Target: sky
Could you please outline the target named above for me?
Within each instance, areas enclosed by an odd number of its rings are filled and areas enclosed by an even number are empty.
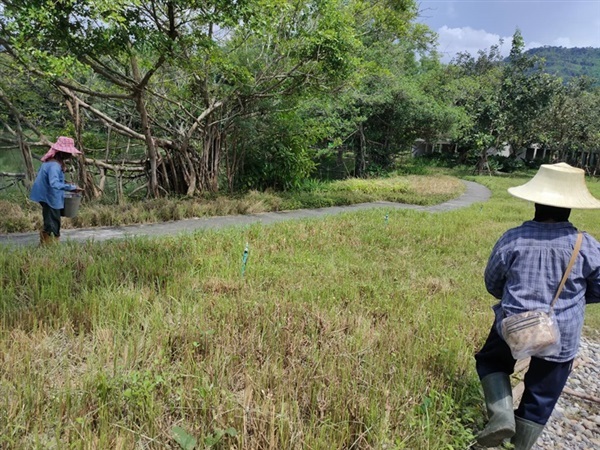
[[[478,50],[487,50],[502,39],[501,53],[506,56],[510,52],[512,37],[516,29],[520,30],[525,42],[526,49],[544,46],[581,47],[593,47],[600,48],[600,0],[417,0],[420,12],[418,21],[427,25],[438,34],[438,50],[444,62],[449,62],[457,52],[467,51],[476,57]]]

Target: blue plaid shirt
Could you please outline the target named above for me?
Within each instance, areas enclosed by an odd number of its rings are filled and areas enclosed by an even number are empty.
[[[542,309],[548,311],[572,254],[577,237],[578,230],[569,222],[549,223],[527,221],[520,226],[507,231],[498,241],[493,249],[485,271],[485,284],[489,293],[501,301],[494,306],[496,331],[501,335],[500,322],[505,316],[529,310]],[[583,240],[580,252],[559,298],[554,305],[554,310],[561,333],[561,342],[562,348],[559,354],[543,358],[550,361],[563,362],[573,359],[577,354],[582,330],[586,303],[600,303],[600,243],[588,234],[583,233]]]

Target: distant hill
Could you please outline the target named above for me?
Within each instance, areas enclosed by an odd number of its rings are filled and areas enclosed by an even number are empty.
[[[568,48],[560,47],[546,46],[528,50],[525,52],[527,55],[540,57],[545,59],[544,71],[548,73],[561,77],[565,81],[571,78],[582,76],[584,75],[593,79],[595,84],[600,84],[600,48],[594,48],[590,47],[582,48]]]

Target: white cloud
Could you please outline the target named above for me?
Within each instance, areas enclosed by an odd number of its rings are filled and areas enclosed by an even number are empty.
[[[454,58],[457,53],[462,52],[467,52],[476,57],[479,50],[488,50],[494,45],[499,45],[502,38],[503,44],[499,47],[502,55],[507,56],[510,52],[512,37],[502,37],[496,34],[486,32],[485,30],[476,30],[470,27],[452,28],[443,26],[437,30],[438,36],[438,45],[437,49],[441,56],[441,61],[448,62]]]

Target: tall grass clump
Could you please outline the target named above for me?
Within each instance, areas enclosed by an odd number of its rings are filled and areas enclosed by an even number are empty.
[[[494,300],[484,290],[482,275],[491,248],[503,231],[532,217],[532,205],[506,196],[505,188],[521,179],[483,179],[495,193],[490,201],[461,210],[434,214],[409,210],[376,209],[315,220],[305,220],[201,232],[158,239],[141,238],[0,251],[0,359],[0,449],[57,448],[163,449],[173,448],[258,449],[467,449],[484,418],[473,356],[488,334]],[[591,213],[581,212],[573,219],[600,233]],[[242,254],[247,244],[249,250],[247,264],[242,272]]]

